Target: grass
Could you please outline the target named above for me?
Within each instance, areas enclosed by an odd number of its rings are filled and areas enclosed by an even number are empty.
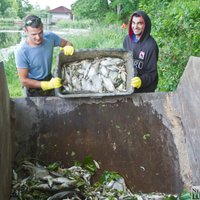
[[[9,58],[8,60],[4,61],[4,66],[6,74],[7,81],[8,85],[9,92],[11,97],[18,97],[23,96],[21,85],[19,79],[15,65],[14,56],[14,52]]]
[[[112,27],[108,28],[104,27],[95,27],[90,29],[88,30],[90,30],[88,34],[82,35],[80,32],[80,35],[76,36],[70,36],[68,37],[69,39],[74,45],[76,49],[89,48],[122,48],[122,42],[125,35],[125,33],[119,28],[121,27]],[[67,39],[67,34],[66,37]]]

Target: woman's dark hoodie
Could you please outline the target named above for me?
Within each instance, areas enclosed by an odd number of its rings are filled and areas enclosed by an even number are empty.
[[[142,82],[142,86],[138,89],[135,88],[135,92],[154,92],[157,86],[158,80],[157,66],[158,56],[159,51],[158,48],[157,44],[154,39],[150,34],[151,30],[151,23],[150,19],[147,14],[143,11],[137,11],[132,14],[129,24],[129,33],[125,38],[123,44],[124,48],[129,51],[133,52],[133,66],[135,69],[135,76],[137,76],[141,78]],[[144,18],[145,24],[145,28],[143,33],[141,37],[137,43],[132,39],[134,34],[132,28],[132,20],[134,15],[136,15],[136,14]]]

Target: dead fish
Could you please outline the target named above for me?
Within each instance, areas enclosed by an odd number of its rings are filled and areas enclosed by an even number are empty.
[[[92,84],[91,80],[87,79],[86,81],[86,79],[82,79],[81,83],[82,85],[82,89],[85,91],[92,91]]]
[[[49,175],[48,176],[42,177],[41,176],[41,180],[46,181],[47,181],[49,187],[51,188],[53,185],[53,177]]]
[[[91,67],[88,73],[88,77],[91,81],[93,78],[93,77],[97,75],[99,71],[99,62],[95,62],[93,63],[92,63]]]
[[[121,92],[125,92],[127,90],[124,88],[124,84],[120,84],[116,89],[117,89],[117,91]]]
[[[56,177],[58,178],[54,178],[53,181],[52,179],[53,183],[58,184],[73,185],[75,185],[76,181],[77,180],[71,180],[67,178],[63,177]]]
[[[82,77],[87,78],[89,70],[90,70],[91,64],[88,60],[84,61],[83,62],[82,67],[85,71],[84,72],[84,76]]]
[[[48,170],[43,167],[44,166],[38,165],[40,164],[35,165],[28,161],[24,161],[22,165],[23,168],[29,171],[29,173],[35,177],[37,179],[41,178],[45,176],[48,176],[49,174]]]
[[[31,187],[30,186],[30,190],[38,190],[46,192],[57,192],[65,190],[63,189],[67,190],[71,190],[74,189],[74,186],[70,185],[64,183],[60,185],[55,185],[55,184],[50,187],[49,186],[47,183],[41,183],[43,184],[38,184]]]
[[[104,62],[103,64],[108,65],[123,65],[125,62],[123,59],[114,57],[107,57]]]
[[[103,81],[103,84],[107,91],[112,92],[116,91],[115,90],[115,88],[111,80],[112,79],[107,78],[103,76],[101,76]]]
[[[115,190],[123,192],[126,192],[127,187],[126,186],[124,179],[122,177],[116,180],[113,180],[109,182],[105,185],[105,187],[111,190]]]
[[[65,74],[64,79],[61,79],[66,81],[66,83],[71,83],[71,75],[69,74],[70,73],[65,70]]]
[[[81,91],[82,89],[80,79],[76,76],[74,75],[72,78],[72,82],[73,90],[76,91]]]
[[[101,76],[97,75],[93,76],[92,82],[92,86],[91,91],[97,93],[102,93],[103,89],[102,84],[102,80]]]
[[[110,77],[112,82],[115,82],[118,76],[118,72],[116,71],[111,71],[110,69],[109,73],[109,77]]]
[[[85,199],[85,196],[79,192],[77,191],[62,191],[64,192],[60,192],[55,194],[47,199],[48,200],[63,200],[64,198],[67,199],[72,199],[81,200]]]
[[[123,71],[123,72],[120,73],[121,78],[123,81],[125,83],[127,79],[127,73]]]
[[[109,72],[106,68],[106,67],[102,65],[100,68],[99,72],[105,77],[108,77]]]
[[[126,67],[126,63],[123,59],[117,58],[108,57],[100,58],[97,57],[93,59],[88,59],[77,62],[73,62],[68,64],[69,65],[65,64],[62,66],[66,69],[60,72],[65,74],[60,76],[65,77],[66,80],[62,80],[63,86],[62,90],[63,94],[76,93],[96,93],[119,92],[126,90],[126,82],[127,76]],[[119,79],[121,80],[119,84]]]

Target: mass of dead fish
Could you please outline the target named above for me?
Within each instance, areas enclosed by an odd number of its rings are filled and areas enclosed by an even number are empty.
[[[53,200],[71,199],[82,200],[91,200],[106,199],[111,196],[116,197],[115,199],[124,199],[124,197],[131,197],[132,193],[128,189],[125,184],[124,180],[121,176],[117,175],[118,178],[107,181],[103,184],[98,183],[95,185],[91,185],[91,179],[92,173],[89,171],[79,166],[73,166],[69,168],[62,168],[60,167],[55,171],[50,170],[46,167],[38,164],[34,164],[28,161],[24,161],[21,165],[17,170],[13,170],[13,182],[11,200],[19,199],[28,200],[28,199]],[[94,164],[99,168],[98,162],[94,161]]]
[[[117,200],[165,200],[167,196],[164,194],[133,194],[127,187],[124,178],[116,172],[110,172],[106,171],[104,172],[103,181],[98,182],[91,184],[92,172],[80,166],[73,166],[69,168],[63,168],[59,167],[55,170],[51,170],[47,167],[38,164],[34,164],[28,161],[23,161],[21,165],[17,169],[13,170],[12,192],[10,200],[71,200],[110,200],[108,199]],[[98,162],[94,161],[96,168],[99,168]],[[173,200],[177,199],[175,197]]]
[[[127,88],[126,89],[127,79],[127,72],[126,61],[120,58],[107,57],[101,58],[96,57],[95,59],[88,59],[80,61],[76,61],[71,63],[66,63],[62,66],[61,71],[61,76],[63,87],[62,94],[72,93],[115,93],[126,92]]]

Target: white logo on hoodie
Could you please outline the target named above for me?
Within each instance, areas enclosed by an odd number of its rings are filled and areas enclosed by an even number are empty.
[[[139,58],[143,60],[144,60],[145,52],[141,51],[139,54]]]

